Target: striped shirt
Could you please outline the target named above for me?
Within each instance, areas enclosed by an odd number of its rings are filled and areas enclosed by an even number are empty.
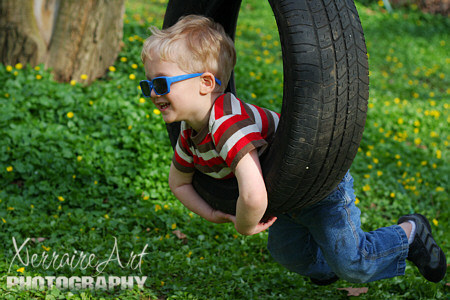
[[[208,124],[197,133],[187,123],[181,122],[180,134],[174,152],[173,163],[178,170],[185,173],[191,173],[196,169],[205,174],[218,179],[225,179],[233,177],[235,169],[240,159],[253,150],[257,148],[259,156],[263,153],[268,144],[272,142],[279,120],[280,115],[272,111],[250,104],[245,103],[238,99],[230,92],[217,98],[212,107]]]

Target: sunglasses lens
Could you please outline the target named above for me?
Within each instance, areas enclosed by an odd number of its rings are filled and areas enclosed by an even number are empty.
[[[156,93],[160,95],[166,94],[168,91],[168,87],[167,82],[165,78],[157,78],[153,80],[153,87]]]
[[[151,91],[150,82],[146,81],[144,81],[140,82],[140,84],[141,90],[144,96],[149,97],[150,97],[151,93]]]

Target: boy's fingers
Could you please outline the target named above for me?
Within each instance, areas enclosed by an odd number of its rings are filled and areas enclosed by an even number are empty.
[[[227,215],[227,219],[234,223],[235,223],[236,217],[232,215],[228,214]]]

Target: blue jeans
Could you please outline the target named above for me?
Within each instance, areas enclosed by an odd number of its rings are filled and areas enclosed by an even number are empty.
[[[397,225],[382,228],[369,232],[363,232],[361,228],[360,211],[355,204],[355,199],[352,176],[348,172],[343,180],[331,194],[321,201],[308,208],[303,209],[297,214],[286,214],[279,216],[277,220],[269,229],[268,248],[273,258],[282,265],[294,272],[317,279],[326,280],[336,276],[350,282],[367,282],[396,276],[404,274],[406,264],[405,260],[408,254],[408,239],[403,229]]]

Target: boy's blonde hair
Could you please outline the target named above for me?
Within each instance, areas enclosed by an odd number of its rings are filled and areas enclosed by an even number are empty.
[[[187,73],[211,72],[223,82],[219,89],[223,92],[227,85],[236,61],[236,54],[233,41],[225,32],[221,25],[206,17],[194,15],[190,15],[181,18],[176,24],[166,29],[161,30],[155,27],[150,28],[152,35],[145,40],[141,54],[141,58],[144,63],[146,59],[158,59],[164,61],[176,63],[180,69]]]

